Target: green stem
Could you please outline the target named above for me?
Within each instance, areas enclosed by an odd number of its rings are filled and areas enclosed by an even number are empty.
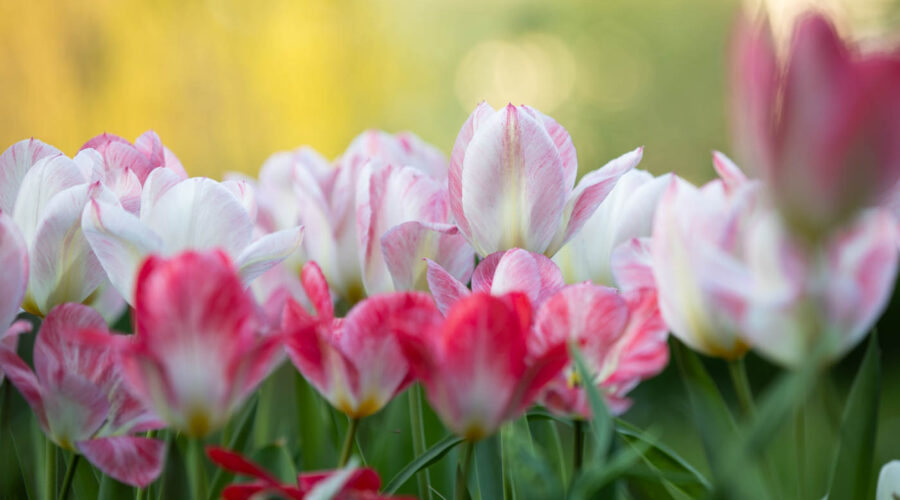
[[[410,423],[412,435],[412,441],[415,458],[423,455],[426,450],[426,440],[423,417],[422,398],[421,388],[417,383],[408,392],[409,398]],[[430,474],[426,468],[416,474],[419,496],[423,500],[431,500],[431,491]]]
[[[796,448],[797,478],[797,486],[798,498],[806,498],[805,485],[806,487],[806,477],[805,473],[806,467],[806,439],[805,416],[805,403],[801,403],[796,412],[795,428]]]
[[[574,427],[574,443],[573,450],[574,448],[573,465],[573,478],[580,471],[583,462],[584,448],[584,421],[580,419],[576,419],[573,423]]]
[[[463,446],[463,451],[460,460],[460,470],[457,475],[454,496],[455,500],[468,500],[469,498],[467,487],[468,479],[471,467],[475,444],[470,441],[466,441]]]
[[[351,418],[349,424],[339,460],[338,467],[344,467],[348,462],[351,455],[354,442],[354,438],[358,428],[359,419]]]
[[[193,498],[200,499],[208,498],[208,488],[205,467],[203,444],[202,438],[190,438],[188,445],[188,472],[193,492]]]
[[[743,357],[728,362],[729,371],[739,404],[745,417],[751,417],[755,412],[755,406],[751,389]]]
[[[57,500],[65,500],[68,496],[73,480],[75,472],[81,457],[79,454],[74,454],[68,464],[61,489]]]
[[[45,458],[45,498],[51,500],[55,497],[57,482],[57,452],[56,445],[48,438],[46,439]]]

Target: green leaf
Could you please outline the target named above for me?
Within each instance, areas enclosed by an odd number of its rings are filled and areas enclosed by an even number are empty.
[[[81,499],[95,499],[99,494],[99,482],[91,464],[83,459],[77,468],[76,468],[72,487],[76,498]]]
[[[651,480],[644,478],[634,478],[629,481],[629,488],[642,487],[646,483],[654,483],[668,493],[670,498],[683,498],[678,495],[684,495],[690,498],[699,498],[708,495],[710,488],[709,481],[685,460],[670,449],[642,431],[623,421],[618,421],[616,431],[625,443],[633,447],[640,445],[647,447],[641,458],[651,475]],[[667,498],[665,496],[653,495],[653,497]],[[642,498],[651,498],[647,496]]]
[[[608,498],[604,496],[598,496],[610,485],[618,479],[624,476],[639,462],[641,457],[650,447],[644,443],[637,443],[635,447],[629,447],[613,455],[611,459],[603,464],[596,462],[586,463],[573,482],[569,498],[577,500],[599,498]]]
[[[104,475],[100,482],[99,492],[97,498],[99,500],[118,500],[128,498],[132,498],[135,496],[134,489],[130,486],[120,482],[108,476]]]
[[[252,459],[284,483],[292,484],[296,483],[297,477],[297,472],[292,460],[283,442],[279,442],[263,446],[253,454]]]
[[[557,422],[565,425],[568,427],[572,427],[572,421],[571,419],[559,416],[543,408],[533,408],[527,412],[526,416],[529,421],[535,421],[548,420]]]
[[[845,408],[840,429],[839,444],[835,455],[828,496],[829,500],[836,500],[870,498],[870,486],[872,475],[873,456],[877,431],[881,378],[881,356],[878,344],[877,334],[873,332],[869,341],[865,356],[853,383]]]
[[[409,463],[394,476],[384,489],[384,493],[393,494],[408,480],[419,471],[431,465],[439,460],[452,449],[464,440],[456,435],[449,435],[433,445],[424,453]]]
[[[244,412],[239,421],[236,432],[234,432],[228,445],[228,449],[242,453],[250,436],[252,430],[258,403],[258,397],[253,397]],[[222,490],[234,477],[232,473],[217,467],[209,484],[209,499],[214,500],[218,498]]]
[[[187,474],[184,449],[185,447],[184,438],[180,439],[176,438],[174,431],[168,431],[167,444],[167,451],[166,458],[164,462],[164,469],[158,483],[157,500],[165,500],[171,498],[177,498],[178,495],[184,495],[191,490],[191,484]]]
[[[592,413],[591,424],[596,445],[594,449],[595,461],[601,464],[605,461],[612,442],[614,428],[612,418],[606,406],[603,398],[593,381],[594,377],[590,373],[579,350],[574,344],[570,342],[569,347],[570,354],[578,374],[587,393]]]

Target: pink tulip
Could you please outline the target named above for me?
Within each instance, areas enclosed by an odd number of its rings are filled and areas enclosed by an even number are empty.
[[[27,311],[40,316],[46,315],[54,306],[68,302],[86,302],[97,296],[96,290],[107,280],[81,229],[81,212],[90,199],[116,203],[116,196],[98,181],[91,180],[96,168],[93,151],[83,151],[73,159],[69,159],[56,149],[37,140],[32,139],[18,142],[7,149],[0,157],[0,210],[9,216],[20,231],[29,255],[28,285],[22,306]]]
[[[532,309],[528,296],[518,293],[497,297],[482,292],[460,299],[450,310],[445,321],[429,324],[422,322],[408,324],[398,335],[411,368],[424,387],[432,407],[450,430],[470,441],[477,441],[494,433],[503,422],[517,417],[537,398],[540,392],[564,367],[568,359],[565,342],[547,346],[539,356],[530,354]]]
[[[378,295],[366,299],[354,307],[345,318],[334,318],[329,287],[321,271],[314,261],[303,266],[302,279],[306,293],[314,306],[317,315],[312,316],[296,302],[290,301],[285,311],[284,324],[286,348],[288,355],[301,374],[335,407],[352,418],[361,418],[375,413],[412,382],[412,377],[394,333],[400,326],[412,323],[431,324],[441,317],[430,297],[424,293],[410,292]]]
[[[498,296],[513,292],[524,293],[536,308],[551,295],[564,286],[563,277],[558,267],[548,258],[543,255],[516,248],[503,252],[497,252],[488,256],[481,261],[471,277],[471,293],[465,284],[435,262],[428,261],[427,277],[430,290],[441,312],[446,314],[453,304],[462,298],[474,293],[487,293]]]
[[[120,370],[116,362],[117,345],[130,343],[130,337],[113,335],[108,332],[105,321],[96,311],[79,304],[63,304],[53,309],[44,320],[36,338],[34,350],[34,372],[10,349],[0,348],[0,368],[21,393],[33,410],[40,426],[49,439],[61,447],[82,455],[104,473],[120,481],[136,486],[143,487],[154,481],[161,471],[165,445],[161,441],[135,436],[131,434],[162,427],[162,423],[152,414],[124,387]]]
[[[169,259],[152,256],[143,264],[138,275],[135,297],[135,314],[136,332],[133,343],[123,350],[122,357],[125,379],[133,391],[148,407],[152,408],[172,427],[194,437],[202,437],[222,426],[271,370],[278,359],[280,339],[277,335],[261,336],[263,326],[256,305],[242,283],[238,271],[223,251],[202,252],[186,252]]]
[[[376,471],[370,468],[349,468],[337,470],[302,473],[298,475],[296,484],[282,484],[280,480],[257,464],[235,452],[217,447],[207,447],[206,451],[208,456],[216,465],[232,473],[253,478],[252,482],[231,484],[222,491],[222,497],[226,500],[249,500],[260,497],[264,494],[276,494],[283,498],[301,500],[308,497],[324,498],[325,489],[333,491],[333,495],[326,497],[338,500],[386,500],[392,498],[397,499],[402,498],[377,494],[381,487],[381,481]]]
[[[779,61],[770,33],[763,27],[742,23],[738,28],[733,57],[733,87],[735,130],[739,147],[767,184],[781,213],[795,231],[814,238],[831,228],[849,220],[861,209],[875,204],[900,178],[900,99],[900,52],[864,54],[840,38],[833,25],[822,15],[815,14],[799,19],[785,61]]]
[[[584,176],[579,183],[575,184],[578,167],[575,150],[568,132],[551,118],[529,107],[509,105],[497,111],[484,102],[475,109],[461,129],[451,155],[449,178],[449,193],[452,212],[460,229],[478,253],[483,256],[516,247],[551,256],[576,234],[615,185],[620,176],[639,163],[643,150],[639,148]]]
[[[625,395],[641,381],[657,374],[668,364],[667,328],[659,313],[655,289],[646,289],[621,294],[614,289],[585,283],[565,287],[545,301],[538,311],[535,326],[537,352],[552,348],[561,342],[574,341],[580,349],[595,384],[604,395],[612,414],[622,414],[632,403]],[[590,418],[591,410],[587,394],[574,366],[570,364],[548,384],[541,399],[551,411],[564,415]]]

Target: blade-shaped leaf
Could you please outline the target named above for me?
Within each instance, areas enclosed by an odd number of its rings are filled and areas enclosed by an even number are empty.
[[[591,426],[596,444],[594,449],[595,461],[602,465],[606,458],[612,442],[614,428],[612,418],[605,404],[603,397],[597,389],[596,384],[591,382],[595,379],[590,373],[579,350],[574,344],[570,344],[569,349],[572,360],[575,365],[578,375],[587,393],[592,413]]]
[[[616,433],[630,446],[636,446],[639,442],[649,446],[641,458],[652,476],[650,481],[638,479],[630,481],[628,485],[652,482],[662,487],[674,498],[679,498],[676,491],[686,495],[690,498],[699,498],[708,494],[710,487],[708,480],[685,460],[670,449],[639,429],[619,419],[617,423]]]
[[[449,435],[433,445],[424,453],[409,463],[394,476],[384,489],[384,493],[393,494],[415,474],[419,471],[438,461],[452,449],[464,440],[456,435]]]
[[[258,401],[258,397],[251,398],[251,400],[239,421],[237,428],[228,444],[228,449],[239,452],[243,451],[250,436],[255,418]],[[218,499],[222,489],[234,478],[233,474],[221,468],[217,468],[212,477],[209,487],[209,500]]]

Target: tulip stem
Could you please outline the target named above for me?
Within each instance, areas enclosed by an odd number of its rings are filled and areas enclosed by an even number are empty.
[[[79,454],[74,454],[72,458],[69,462],[66,470],[62,486],[57,500],[65,500],[68,496],[73,480],[75,472],[81,457]]]
[[[469,500],[467,485],[473,459],[475,443],[471,441],[466,441],[463,446],[463,450],[460,459],[460,469],[457,475],[454,496],[455,500]]]
[[[45,498],[49,500],[53,499],[55,497],[57,482],[57,452],[55,443],[47,437],[46,441],[45,454]]]
[[[193,490],[193,498],[199,499],[208,498],[208,489],[204,459],[203,443],[202,438],[190,438],[188,445],[188,469],[191,486]]]
[[[573,478],[580,471],[583,462],[584,448],[584,421],[580,419],[575,419],[573,423],[574,431],[574,443],[573,450],[574,448],[573,465]]]
[[[410,424],[412,435],[412,441],[415,458],[421,456],[426,452],[426,440],[423,417],[422,398],[421,387],[417,384],[408,390],[409,398]],[[419,496],[424,500],[429,500],[432,498],[431,491],[430,474],[426,468],[416,474]]]
[[[740,407],[745,417],[751,417],[755,412],[755,406],[751,388],[747,374],[743,356],[738,359],[729,361],[728,365],[729,371],[738,401]]]
[[[796,412],[795,419],[795,427],[797,475],[797,488],[798,498],[805,498],[805,494],[806,477],[805,473],[806,467],[806,450],[805,407],[805,403],[801,403]]]
[[[348,463],[353,449],[354,440],[358,427],[359,419],[355,418],[350,418],[350,420],[339,460],[338,466],[343,467]]]

